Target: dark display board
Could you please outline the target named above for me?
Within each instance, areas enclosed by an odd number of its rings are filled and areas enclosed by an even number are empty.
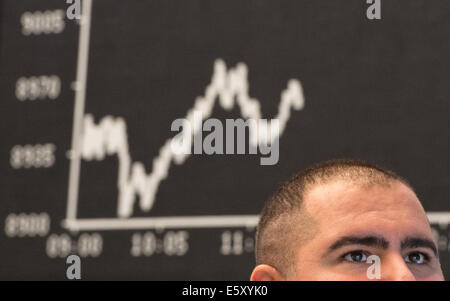
[[[305,1],[253,0],[160,0],[156,1],[83,0],[81,22],[66,17],[67,4],[62,0],[2,0],[0,6],[0,222],[0,279],[66,279],[66,256],[77,253],[81,259],[82,279],[205,280],[248,280],[254,264],[254,238],[256,222],[263,203],[281,181],[313,162],[340,157],[366,159],[393,169],[412,183],[429,215],[438,242],[445,276],[450,277],[449,229],[450,215],[449,139],[450,117],[450,0],[382,0],[382,20],[367,20],[367,3],[362,0]],[[170,130],[172,122],[187,115],[198,99],[215,100],[210,116],[220,120],[244,118],[250,102],[225,104],[223,95],[207,94],[217,88],[216,77],[232,75],[239,86],[231,95],[261,104],[253,113],[267,119],[274,118],[282,107],[281,96],[292,82],[303,105],[286,107],[290,115],[282,115],[286,125],[279,140],[279,161],[273,165],[260,165],[260,155],[191,155],[179,164],[166,156],[165,144],[177,134]]]

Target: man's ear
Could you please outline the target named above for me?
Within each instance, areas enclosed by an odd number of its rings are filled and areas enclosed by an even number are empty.
[[[281,281],[285,280],[281,273],[279,272],[273,267],[269,265],[265,264],[261,264],[261,265],[256,266],[253,271],[250,278],[250,281]]]

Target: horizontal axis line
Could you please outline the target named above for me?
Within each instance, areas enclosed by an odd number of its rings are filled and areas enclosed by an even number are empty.
[[[77,219],[67,219],[63,221],[63,227],[73,231],[92,230],[116,230],[147,229],[190,228],[217,228],[238,227],[253,228],[257,226],[259,219],[259,215],[211,215],[207,216],[183,216],[179,217],[175,216],[163,217],[124,218],[99,218]],[[427,212],[430,223],[435,224],[450,224],[450,212]]]
[[[63,221],[63,227],[73,231],[90,230],[126,230],[130,229],[159,228],[163,229],[172,228],[216,228],[239,227],[243,227],[252,228],[257,226],[259,219],[259,215],[212,215],[210,216],[192,216],[172,217],[118,218],[100,218],[78,219],[67,219]]]

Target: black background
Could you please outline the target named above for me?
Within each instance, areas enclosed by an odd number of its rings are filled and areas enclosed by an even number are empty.
[[[304,90],[305,106],[303,110],[293,112],[280,142],[280,160],[275,166],[259,166],[259,156],[217,155],[190,156],[183,165],[172,165],[167,179],[161,183],[152,212],[143,212],[135,205],[134,216],[166,216],[240,214],[258,214],[264,201],[280,182],[298,170],[318,161],[341,157],[366,159],[387,166],[409,180],[415,188],[427,211],[449,211],[449,138],[450,2],[446,0],[382,0],[382,20],[366,19],[367,4],[363,0],[309,1],[228,0],[144,1],[93,0],[88,81],[85,112],[93,114],[97,122],[106,115],[123,117],[127,122],[129,148],[133,161],[142,161],[150,172],[153,160],[165,140],[171,137],[170,124],[174,119],[183,117],[210,82],[215,59],[222,58],[229,68],[242,61],[248,66],[249,94],[260,101],[264,119],[276,116],[281,92],[292,78],[300,79]],[[63,33],[25,36],[21,34],[20,16],[26,11],[68,8],[63,0],[5,0],[1,3],[0,70],[0,200],[0,217],[3,221],[9,213],[48,212],[52,221],[50,233],[67,233],[75,240],[81,233],[69,233],[59,225],[65,217],[69,163],[66,153],[71,146],[74,91],[69,88],[75,79],[78,41],[78,24],[68,19]],[[225,229],[198,229],[189,231],[189,252],[181,257],[160,255],[136,258],[130,256],[130,237],[135,231],[103,231],[103,252],[99,258],[82,258],[84,279],[124,279],[231,280],[248,279],[254,264],[252,252],[227,257],[220,254],[220,235]],[[65,258],[51,259],[45,255],[46,238],[7,238],[2,230],[0,234],[1,279],[65,279]],[[81,162],[78,216],[83,217],[115,217],[117,195],[117,157],[111,156],[102,161]],[[14,94],[16,81],[20,76],[57,74],[62,79],[62,92],[57,100],[18,101]],[[57,146],[55,166],[47,169],[11,169],[9,161],[12,146],[52,142]],[[448,246],[448,225],[433,225],[444,240],[441,259],[447,278],[450,274]],[[212,116],[221,119],[241,117],[238,107],[228,112],[217,105]],[[252,237],[254,229],[242,229],[246,237]]]

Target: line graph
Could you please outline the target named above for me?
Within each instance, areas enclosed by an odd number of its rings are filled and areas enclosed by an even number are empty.
[[[92,0],[84,0],[80,24],[77,69],[76,81],[74,82],[75,100],[72,139],[72,146],[69,152],[70,166],[66,218],[63,222],[63,226],[72,231],[89,230],[114,230],[156,228],[255,227],[259,219],[259,215],[229,215],[146,217],[136,218],[130,217],[136,196],[139,196],[141,210],[148,212],[153,206],[159,185],[167,177],[172,163],[180,165],[188,158],[190,154],[174,154],[169,146],[174,138],[168,138],[159,150],[159,154],[154,158],[151,172],[147,173],[145,166],[140,162],[133,162],[128,147],[128,139],[126,122],[122,117],[104,116],[96,125],[93,115],[84,113],[87,80]],[[228,70],[224,61],[218,58],[215,63],[210,83],[206,86],[204,95],[197,97],[192,108],[186,114],[185,119],[192,120],[195,110],[202,112],[203,119],[209,117],[216,103],[227,111],[238,105],[242,118],[262,119],[260,103],[257,99],[249,97],[248,88],[247,67],[243,62]],[[117,218],[77,218],[78,195],[81,160],[100,160],[113,155],[118,156],[118,179]],[[301,110],[304,105],[304,97],[302,87],[298,80],[292,78],[288,83],[287,88],[282,92],[277,114],[275,118],[279,119],[279,135],[283,133],[290,118],[291,110]],[[446,225],[450,223],[450,212],[427,212],[431,224]],[[262,132],[270,132],[269,128]]]
[[[91,21],[92,0],[86,0],[83,5],[80,25],[77,76],[74,86],[75,92],[75,104],[72,143],[70,154],[71,163],[70,167],[68,203],[64,226],[72,230],[91,229],[104,229],[152,227],[194,227],[255,226],[259,217],[254,215],[173,217],[161,218],[130,218],[136,197],[140,198],[140,208],[144,211],[149,211],[153,206],[159,185],[167,177],[172,162],[179,165],[184,163],[190,154],[172,153],[171,144],[175,138],[169,138],[161,147],[158,154],[153,160],[153,169],[148,175],[142,162],[132,162],[128,146],[126,121],[120,117],[104,116],[97,125],[92,114],[84,114],[88,66],[90,25]],[[224,61],[218,58],[214,65],[214,69],[210,84],[205,89],[204,95],[197,97],[192,108],[187,113],[185,119],[192,123],[200,121],[194,117],[194,112],[200,112],[203,120],[210,116],[217,102],[226,111],[238,105],[242,118],[262,119],[260,101],[249,96],[248,69],[244,63],[240,63],[235,67],[228,70]],[[118,169],[118,203],[117,214],[119,218],[105,219],[77,219],[78,190],[81,159],[89,160],[103,160],[105,156],[117,155],[119,164]],[[274,118],[278,120],[276,135],[281,136],[285,129],[292,110],[301,110],[305,104],[302,87],[298,80],[290,79],[286,90],[282,91],[277,114]],[[263,137],[267,139],[267,133],[271,133],[271,140],[275,139],[274,130],[271,125],[254,132],[250,130],[250,141],[254,142]],[[198,133],[194,132],[185,134],[193,136]]]
[[[159,184],[167,177],[171,163],[181,164],[188,158],[189,154],[174,154],[170,146],[177,138],[168,139],[160,149],[158,154],[153,161],[153,170],[148,175],[142,162],[132,162],[128,148],[128,141],[125,119],[106,116],[96,126],[93,115],[87,114],[84,118],[83,130],[80,134],[82,148],[81,155],[84,160],[103,160],[106,155],[117,155],[119,160],[118,177],[118,185],[119,193],[117,213],[119,217],[129,217],[132,213],[136,193],[140,198],[140,206],[143,211],[149,211],[153,205]],[[258,100],[249,98],[248,92],[247,67],[243,64],[238,65],[235,69],[231,69],[227,72],[225,64],[222,60],[216,60],[212,82],[207,86],[205,95],[198,97],[193,108],[189,110],[185,119],[191,123],[203,121],[194,117],[194,112],[200,112],[203,120],[210,116],[218,97],[221,107],[229,110],[237,103],[244,118],[261,119],[260,106]],[[275,118],[279,120],[279,135],[283,133],[289,118],[291,108],[298,110],[303,107],[304,100],[301,85],[297,80],[291,80],[282,95],[278,114]],[[268,137],[267,133],[277,132],[272,129],[272,123],[266,127],[260,127],[257,132],[250,130],[250,141],[258,141],[257,133],[262,137]],[[195,130],[191,132],[185,131],[183,135],[195,136],[202,126],[194,126]],[[275,139],[275,135],[270,135],[271,139]]]

